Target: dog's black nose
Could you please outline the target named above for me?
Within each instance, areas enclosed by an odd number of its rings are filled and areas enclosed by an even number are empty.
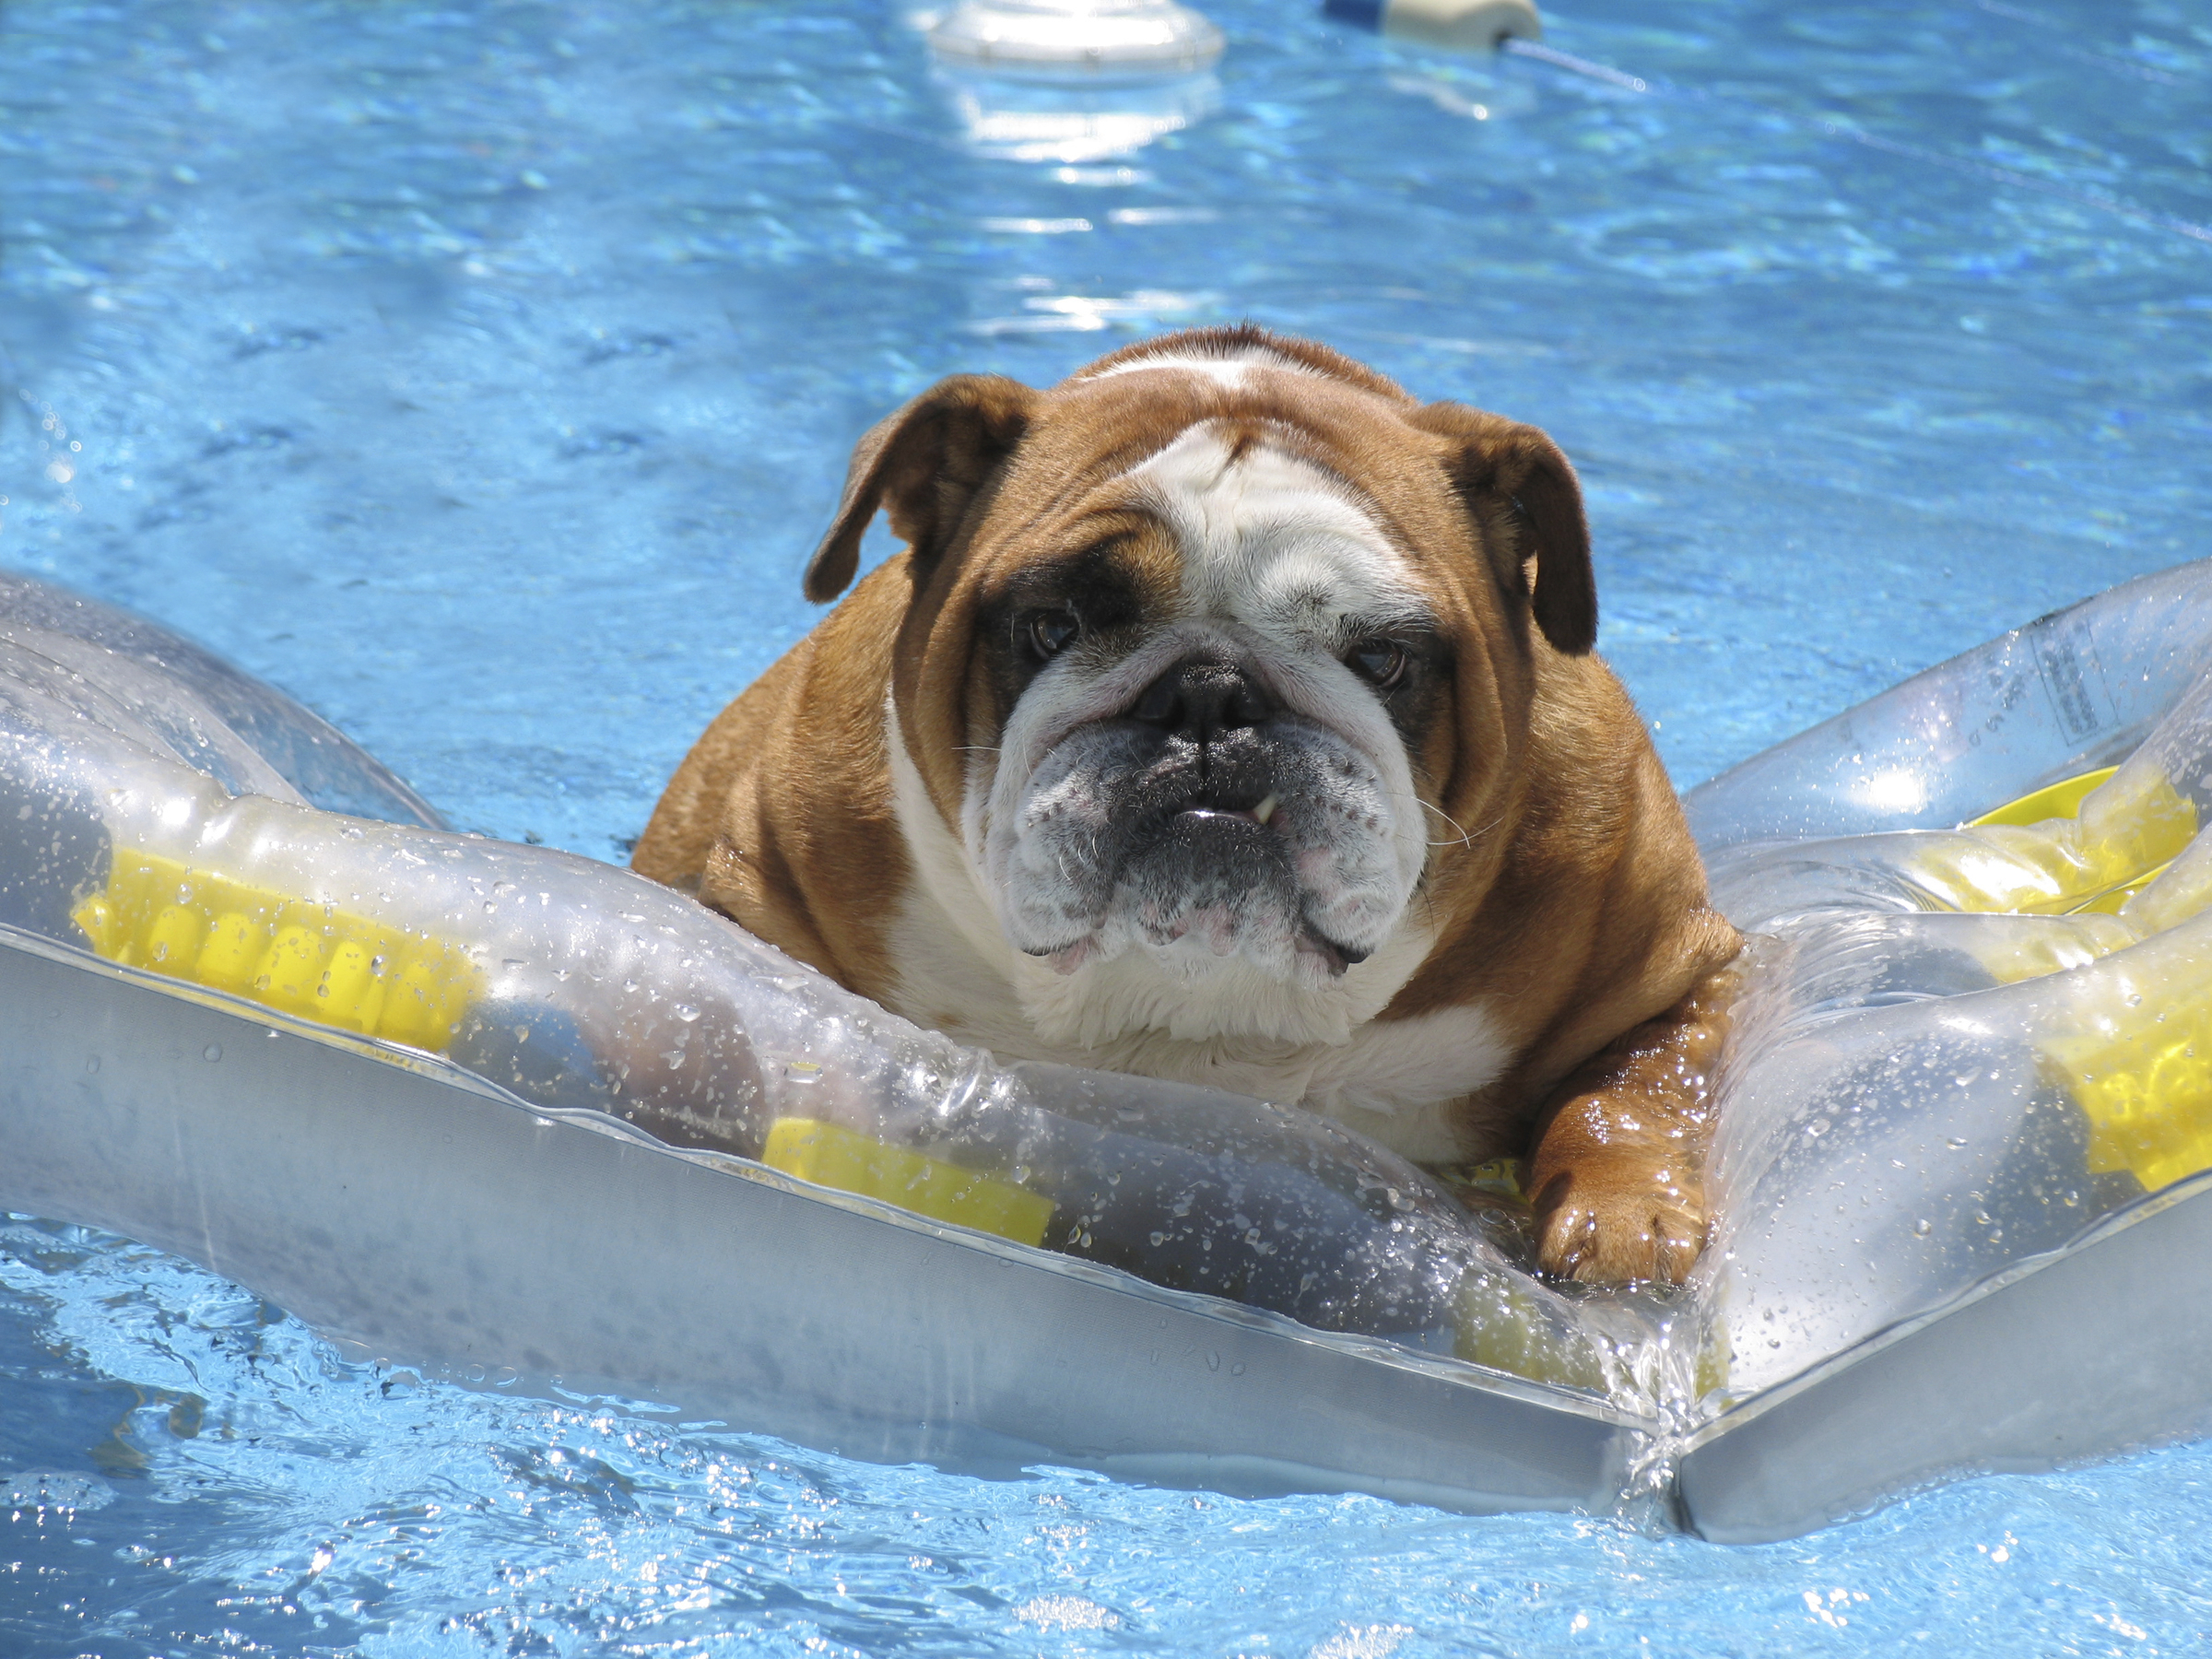
[[[1209,660],[1196,660],[1176,665],[1149,685],[1128,712],[1130,718],[1206,744],[1227,732],[1256,725],[1275,713],[1277,706],[1257,681],[1234,665]]]

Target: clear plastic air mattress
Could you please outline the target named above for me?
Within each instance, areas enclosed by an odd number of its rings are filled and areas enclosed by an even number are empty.
[[[1531,1275],[1511,1200],[1444,1186],[1359,1136],[1300,1112],[1218,1092],[993,1058],[904,1023],[641,877],[568,854],[449,833],[405,786],[312,714],[156,628],[29,582],[0,578],[0,1206],[108,1228],[191,1256],[292,1310],[354,1350],[491,1384],[640,1395],[857,1455],[994,1471],[1043,1460],[1238,1491],[1359,1488],[1464,1509],[1658,1507],[1716,1538],[1787,1536],[1959,1470],[2034,1467],[2203,1428],[2212,1417],[2212,1322],[2194,1313],[2212,1272],[2212,566],[2194,565],[2115,590],[1936,669],[1694,791],[1688,802],[1724,908],[1756,937],[1748,991],[1722,1069],[1712,1245],[1678,1294],[1565,1292]]]

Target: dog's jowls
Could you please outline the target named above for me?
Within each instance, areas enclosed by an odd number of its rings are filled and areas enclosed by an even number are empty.
[[[1704,1232],[1698,1166],[1718,995],[1711,982],[1737,951],[1735,933],[1706,905],[1703,872],[1665,773],[1619,683],[1594,654],[1595,601],[1581,493],[1568,462],[1539,430],[1456,404],[1419,405],[1379,375],[1321,347],[1243,329],[1190,332],[1120,351],[1043,393],[995,376],[945,380],[861,440],[836,519],[806,573],[808,597],[827,602],[853,582],[862,533],[880,507],[906,545],[716,720],[676,774],[632,860],[861,994],[1007,1058],[1048,1058],[1222,1086],[1327,1112],[1430,1164],[1526,1156],[1547,1267],[1589,1278],[1679,1277]]]

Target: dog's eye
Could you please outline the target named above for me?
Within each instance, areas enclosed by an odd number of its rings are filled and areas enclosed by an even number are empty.
[[[1036,613],[1029,621],[1027,633],[1030,645],[1039,657],[1048,659],[1057,654],[1080,633],[1080,620],[1069,611],[1052,610]]]
[[[1387,640],[1368,640],[1356,644],[1347,653],[1346,660],[1354,672],[1382,690],[1392,688],[1403,679],[1407,665],[1407,656],[1401,647]]]

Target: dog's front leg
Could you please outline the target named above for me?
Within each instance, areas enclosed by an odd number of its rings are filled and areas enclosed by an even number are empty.
[[[1728,968],[1705,981],[1677,1006],[1625,1034],[1587,1061],[1559,1087],[1542,1116],[1526,1182],[1537,1223],[1540,1266],[1547,1272],[1588,1282],[1683,1281],[1707,1235],[1702,1169],[1713,1115],[1713,1075],[1739,981]]]

